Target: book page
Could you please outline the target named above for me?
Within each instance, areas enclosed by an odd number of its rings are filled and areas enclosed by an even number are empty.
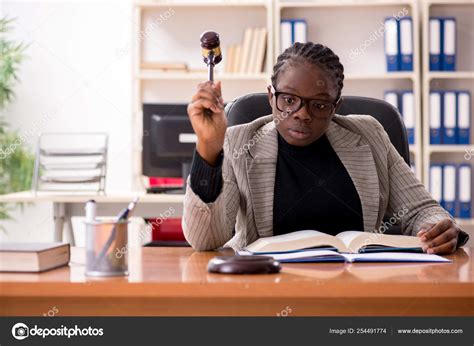
[[[427,254],[412,253],[392,252],[382,252],[378,253],[356,254],[341,254],[346,258],[347,262],[451,262],[451,260],[442,257],[437,255]]]
[[[370,245],[376,245],[384,247],[401,248],[421,248],[421,242],[420,238],[415,236],[397,235],[386,234],[366,232],[349,231],[339,233],[336,237],[342,240],[344,244],[348,247],[350,253],[357,253],[363,248]]]
[[[304,260],[308,260],[311,258],[315,259],[318,258],[335,258],[335,257],[343,259],[339,253],[335,251],[327,250],[307,250],[309,251],[300,252],[284,253],[266,254],[266,256],[270,256],[279,261],[286,262],[284,261]],[[244,256],[250,256],[255,255],[250,252],[246,251],[237,251],[238,254]]]
[[[314,230],[302,230],[300,231],[287,233],[285,234],[274,236],[266,238],[259,238],[262,239],[271,240],[272,243],[286,242],[290,241],[295,240],[305,239],[313,237],[316,235],[325,236],[327,236],[327,234]]]
[[[260,238],[245,248],[247,250],[253,253],[272,252],[284,252],[320,246],[331,246],[338,249],[340,251],[345,251],[346,247],[342,241],[335,237],[318,231],[310,230],[304,230],[271,237]]]
[[[358,252],[359,248],[354,248],[354,241],[355,239],[360,240],[357,238],[364,238],[364,240],[370,235],[369,233],[357,231],[346,231],[340,233],[335,236],[342,241],[348,249],[349,254],[350,253],[354,253]]]

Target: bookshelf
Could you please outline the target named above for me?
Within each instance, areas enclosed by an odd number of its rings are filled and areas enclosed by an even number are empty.
[[[472,99],[474,95],[474,43],[471,36],[474,31],[474,2],[470,0],[421,0],[422,12],[422,27],[421,31],[423,36],[422,73],[422,89],[423,111],[422,121],[423,125],[423,160],[424,164],[423,181],[426,185],[429,184],[429,170],[430,164],[447,162],[454,163],[469,163],[474,170],[474,133],[473,126],[471,126],[471,145],[430,145],[429,127],[429,118],[430,114],[429,103],[429,94],[431,90],[450,90],[457,89],[470,91]],[[440,16],[455,17],[457,21],[457,52],[456,71],[429,71],[429,18],[433,16]],[[473,234],[474,228],[474,218],[469,219],[457,219],[458,223]],[[471,101],[471,125],[473,111]],[[472,187],[471,196],[474,196],[474,187]]]
[[[363,50],[361,54],[356,56],[350,54],[368,39],[372,32],[381,26],[385,17],[401,13],[406,13],[413,18],[413,28],[419,28],[419,11],[418,2],[414,0],[402,1],[323,1],[299,2],[279,0],[275,4],[274,34],[275,40],[274,61],[282,50],[280,46],[280,23],[281,19],[301,18],[306,20],[308,40],[324,44],[330,47],[340,57],[345,69],[345,77],[343,95],[365,96],[384,99],[384,90],[413,90],[415,102],[415,144],[410,145],[411,162],[415,165],[417,177],[422,180],[421,119],[421,88],[419,38],[419,30],[413,30],[413,47],[414,71],[387,72],[385,63],[384,38],[380,37]],[[334,23],[338,23],[337,36],[334,32]],[[381,63],[374,64],[374,60]]]
[[[267,50],[264,71],[257,74],[223,73],[223,62],[216,67],[215,78],[223,81],[224,100],[229,101],[240,95],[253,92],[264,92],[269,81],[273,65],[280,51],[280,19],[305,18],[308,24],[308,40],[328,45],[338,54],[345,68],[345,78],[343,94],[373,97],[383,99],[385,90],[413,90],[415,101],[415,144],[410,146],[411,160],[415,164],[417,177],[427,186],[430,163],[447,161],[462,162],[464,154],[474,152],[474,145],[429,145],[429,111],[427,102],[430,89],[467,89],[474,98],[474,52],[472,39],[474,10],[473,0],[350,0],[333,1],[327,0],[299,1],[283,0],[163,1],[135,1],[133,24],[134,31],[133,50],[133,120],[132,127],[134,142],[134,186],[138,189],[143,189],[141,170],[141,102],[188,102],[198,82],[206,79],[205,66],[200,55],[199,34],[206,30],[214,30],[220,33],[225,60],[227,46],[241,41],[245,27],[267,27]],[[382,23],[385,17],[397,14],[405,9],[413,21],[413,72],[386,72],[384,49],[384,38],[380,37],[355,58],[350,57],[351,49],[356,48]],[[434,16],[455,16],[458,20],[458,48],[457,72],[430,72],[428,66],[428,18]],[[189,64],[193,71],[185,73],[141,69],[141,62],[154,57],[169,61],[183,61]],[[172,7],[174,14],[144,38],[140,34],[146,30],[148,23]],[[460,224],[474,231],[474,219],[459,220]],[[474,165],[474,154],[470,162]],[[471,132],[471,143],[474,136]]]
[[[141,107],[143,102],[177,102],[188,103],[198,83],[207,79],[206,67],[202,59],[199,36],[204,31],[213,30],[219,33],[221,40],[221,47],[225,60],[228,46],[242,42],[245,27],[263,27],[267,29],[266,44],[267,55],[264,65],[263,72],[255,74],[239,73],[223,73],[225,61],[215,66],[215,79],[224,81],[223,96],[225,102],[247,93],[265,91],[273,64],[272,58],[273,48],[273,2],[269,0],[237,1],[134,1],[133,36],[133,67],[132,76],[133,80],[132,125],[133,151],[133,186],[139,190],[145,189],[142,177],[141,147],[142,135],[142,116]],[[165,71],[142,68],[142,63],[150,61],[169,62],[185,62],[188,66],[190,71]]]

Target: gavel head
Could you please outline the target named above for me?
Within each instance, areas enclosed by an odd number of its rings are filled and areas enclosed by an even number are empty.
[[[222,52],[221,54],[219,35],[215,32],[211,31],[207,31],[201,34],[200,39],[202,50],[203,59],[206,64],[212,64],[214,65],[218,63],[222,60]]]

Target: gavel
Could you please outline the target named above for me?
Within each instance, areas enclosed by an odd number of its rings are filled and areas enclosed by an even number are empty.
[[[222,55],[220,47],[220,41],[218,33],[211,31],[207,31],[201,34],[200,39],[202,51],[203,60],[206,64],[208,68],[208,80],[213,82],[214,78],[214,66],[219,63],[222,59]],[[205,109],[205,115],[210,116],[212,115],[212,111],[209,109]]]

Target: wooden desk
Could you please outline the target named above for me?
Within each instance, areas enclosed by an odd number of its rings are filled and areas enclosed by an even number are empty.
[[[217,254],[213,252],[194,252],[189,248],[153,248],[131,249],[130,258],[130,277],[102,279],[84,278],[84,250],[74,247],[71,266],[40,274],[0,274],[0,315],[18,315],[41,316],[51,310],[56,311],[58,316],[115,315],[163,315],[167,316],[244,315],[277,316],[277,314],[294,316],[311,315],[342,316],[386,315],[395,316],[457,316],[474,314],[474,251],[468,248],[461,249],[448,257],[455,261],[449,264],[436,263],[414,264],[389,263],[344,265],[339,263],[317,264],[284,264],[282,273],[270,275],[223,275],[206,273],[207,261]]]
[[[53,241],[58,242],[63,241],[63,233],[67,233],[69,242],[74,246],[74,238],[72,230],[71,217],[76,216],[84,216],[84,205],[88,200],[93,199],[97,202],[97,216],[115,216],[133,200],[137,195],[141,198],[134,211],[134,215],[148,218],[159,217],[171,207],[174,211],[171,217],[182,217],[182,212],[184,195],[180,194],[147,194],[143,192],[112,192],[105,195],[88,194],[84,193],[44,192],[39,192],[35,194],[30,191],[25,191],[4,195],[0,195],[0,203],[43,203],[41,202],[53,203],[53,216],[55,225]]]

